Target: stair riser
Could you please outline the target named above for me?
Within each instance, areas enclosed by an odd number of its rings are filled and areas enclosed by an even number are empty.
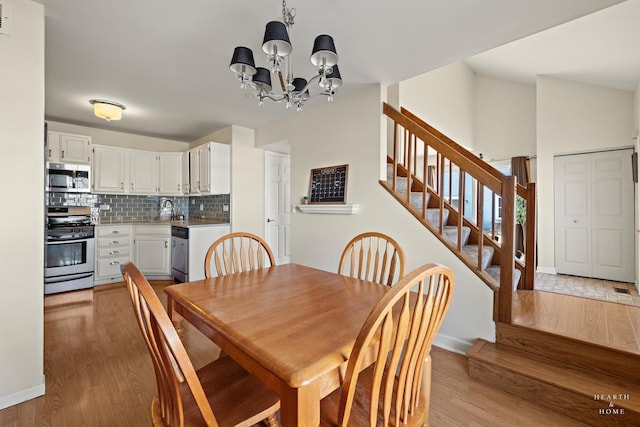
[[[540,356],[553,359],[563,363],[633,382],[640,384],[640,370],[631,368],[638,365],[638,356],[632,354],[605,347],[544,332],[527,328],[496,323],[496,342],[501,345],[509,346],[518,349]]]
[[[610,408],[608,401],[595,400],[593,395],[587,395],[530,377],[521,374],[491,363],[469,358],[469,376],[474,379],[484,384],[489,385],[516,395],[535,404],[590,425],[607,426],[621,426],[638,425],[640,421],[640,413],[616,404],[614,408]],[[619,413],[611,413],[616,409]]]

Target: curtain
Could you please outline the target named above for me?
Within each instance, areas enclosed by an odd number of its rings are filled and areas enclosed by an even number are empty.
[[[517,178],[517,183],[525,187],[528,185],[530,177],[529,161],[528,157],[521,156],[511,158],[511,168],[512,174]],[[524,241],[524,229],[521,223],[516,224],[515,249],[516,256],[525,252]]]

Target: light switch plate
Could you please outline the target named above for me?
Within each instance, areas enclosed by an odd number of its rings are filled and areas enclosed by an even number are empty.
[[[4,1],[0,1],[0,34],[10,35],[11,31],[11,3]]]

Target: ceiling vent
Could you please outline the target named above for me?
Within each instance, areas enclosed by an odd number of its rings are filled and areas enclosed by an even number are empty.
[[[8,35],[10,34],[11,20],[10,11],[11,13],[11,4],[5,1],[0,1],[0,34]]]

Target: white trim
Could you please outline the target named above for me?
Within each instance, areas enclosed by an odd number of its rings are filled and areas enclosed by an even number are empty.
[[[320,205],[297,205],[297,207],[301,212],[306,213],[329,214],[354,214],[358,212],[360,205],[358,204],[339,204],[333,205],[324,204]]]
[[[557,271],[556,271],[555,267],[550,267],[538,266],[536,272],[539,273],[548,274],[557,275]]]
[[[0,398],[0,410],[10,407],[15,405],[44,395],[45,393],[45,379],[43,375],[41,384],[28,388],[4,397]]]
[[[473,344],[474,343],[438,333],[433,341],[433,345],[444,349],[450,351],[466,356],[466,354]]]

